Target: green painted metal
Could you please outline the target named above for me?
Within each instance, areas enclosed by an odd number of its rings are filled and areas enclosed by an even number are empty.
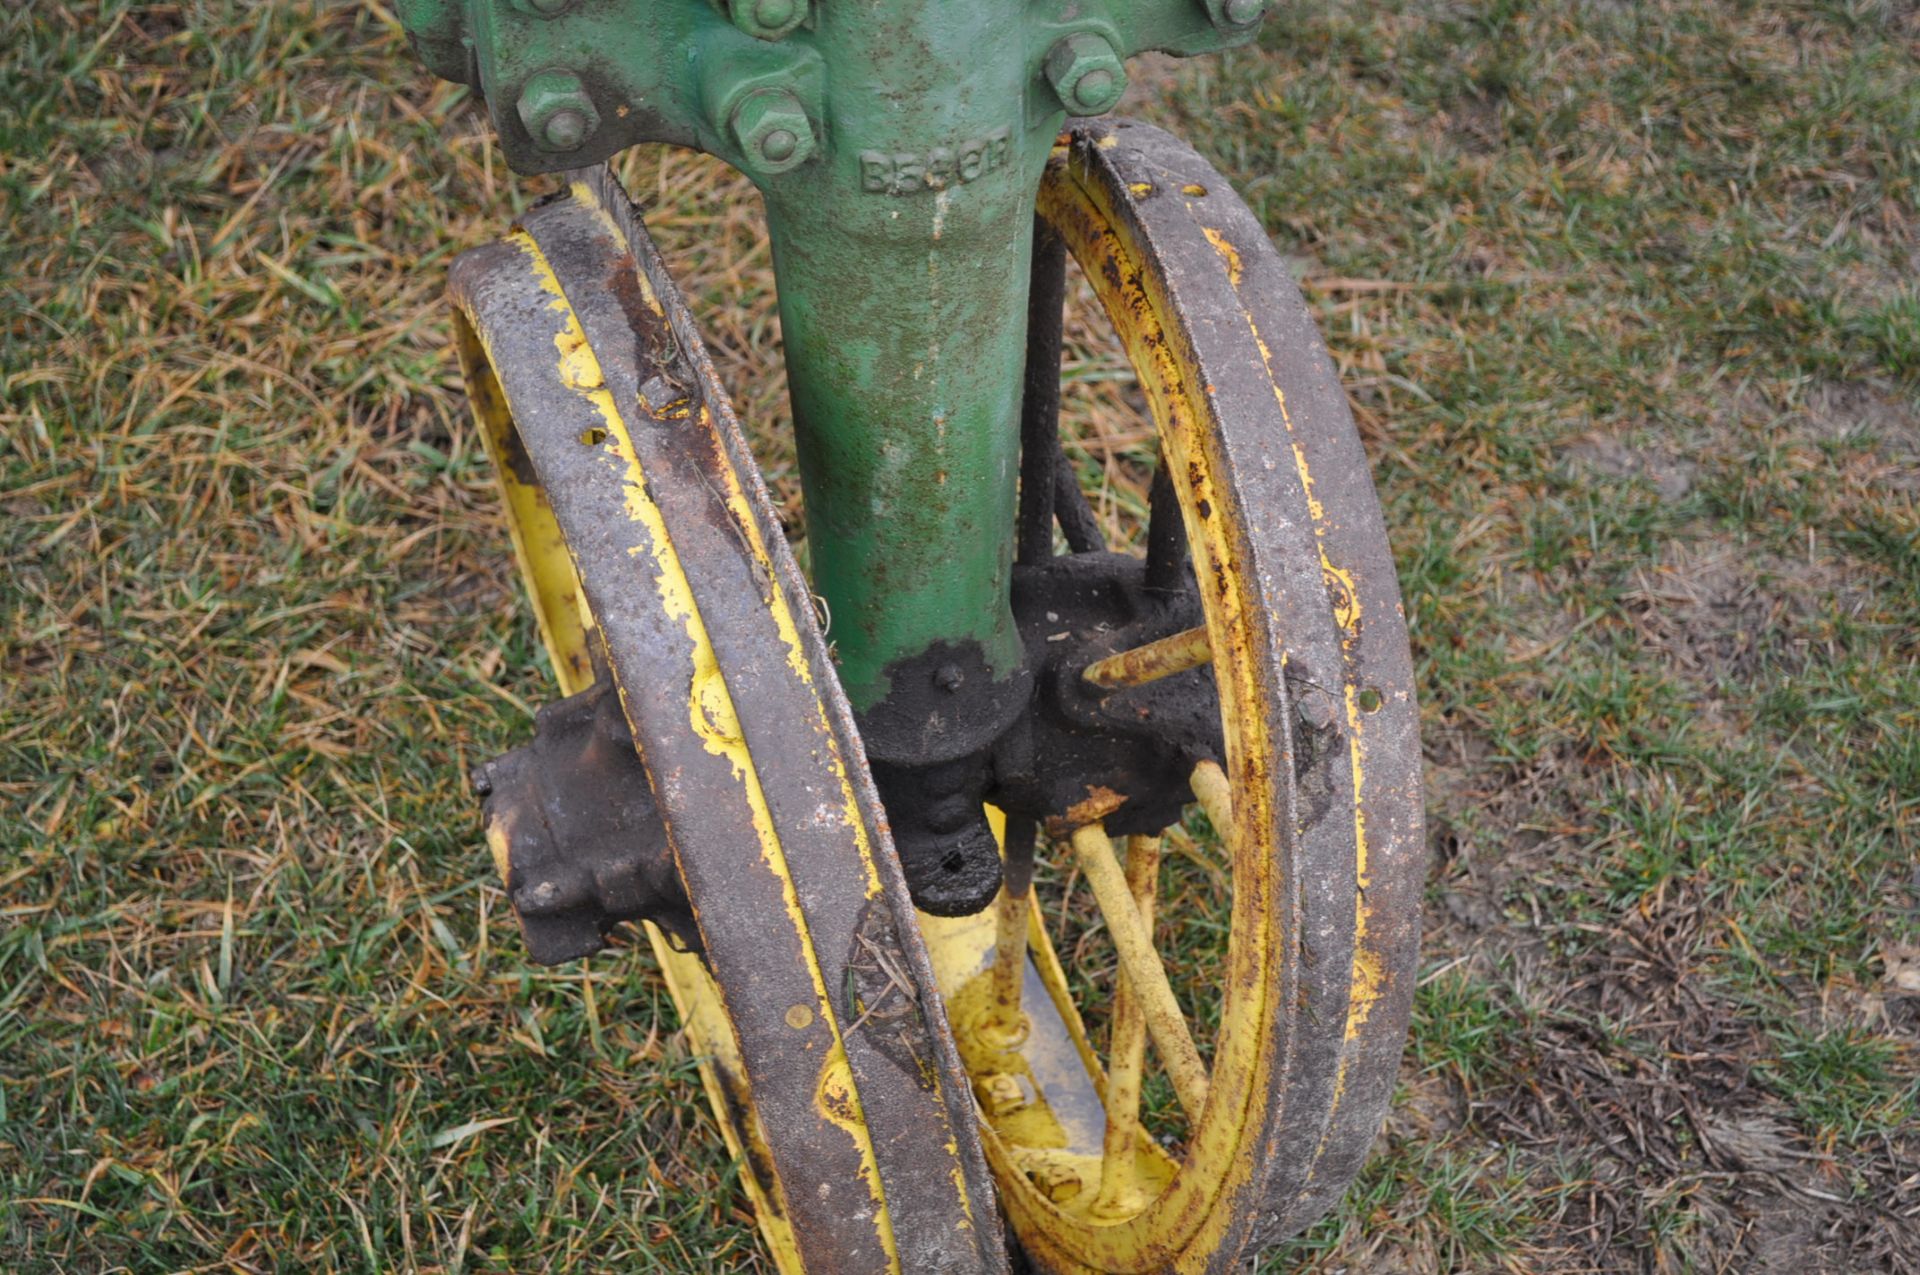
[[[1153,48],[1187,56],[1248,39],[1265,8],[1260,0],[633,0],[399,0],[399,16],[431,70],[482,89],[510,164],[522,171],[553,171],[593,164],[638,141],[697,146],[751,175],[767,203],[816,588],[827,601],[842,683],[856,709],[870,708],[889,694],[888,668],[938,644],[978,644],[997,677],[1013,674],[1022,658],[1008,601],[1018,461],[1018,415],[1033,200],[1048,152],[1067,114],[1101,114],[1119,100],[1126,57]]]
[[[823,1],[815,40],[830,69],[826,115],[833,123],[827,164],[765,185],[816,587],[829,603],[843,686],[857,709],[869,707],[888,691],[886,667],[937,642],[978,642],[996,675],[1012,674],[1022,658],[1008,594],[1018,463],[1018,412],[1033,191],[1065,113],[1050,93],[1029,93],[1019,0],[892,2],[885,21]]]

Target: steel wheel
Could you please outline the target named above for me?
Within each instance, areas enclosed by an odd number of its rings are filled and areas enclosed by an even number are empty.
[[[729,405],[675,287],[611,174],[598,168],[572,174],[567,193],[526,213],[508,238],[463,256],[451,280],[462,370],[504,492],[513,543],[562,692],[580,697],[611,680],[627,730],[620,781],[652,790],[632,799],[663,826],[698,956],[649,923],[646,930],[696,1053],[706,1089],[776,1261],[783,1271],[1004,1270],[1004,1253],[960,1071],[912,922],[912,910],[810,602]],[[488,835],[524,924],[545,880],[527,881],[519,821],[548,818],[543,806],[496,811],[490,794]],[[613,804],[605,790],[586,794],[582,808]]]
[[[921,921],[983,1115],[984,1143],[1014,1229],[1034,1262],[1048,1271],[1223,1271],[1251,1244],[1287,1236],[1328,1208],[1362,1161],[1392,1089],[1412,992],[1422,848],[1417,721],[1404,620],[1378,505],[1344,395],[1303,301],[1256,218],[1194,151],[1159,130],[1123,121],[1080,128],[1056,150],[1040,193],[1039,216],[1078,262],[1126,347],[1158,433],[1160,466],[1145,573],[1182,571],[1189,551],[1205,625],[1069,671],[1118,695],[1158,677],[1210,678],[1218,693],[1225,756],[1197,764],[1191,784],[1228,851],[1230,932],[1215,978],[1220,1005],[1209,1059],[1188,1029],[1195,998],[1180,1003],[1155,944],[1189,919],[1177,902],[1154,916],[1159,839],[1132,836],[1122,863],[1097,800],[1057,813],[1054,842],[1092,889],[1119,968],[1105,1040],[1085,1029],[1037,892],[1003,893],[995,914]],[[1140,1089],[1156,1069],[1170,1081],[1185,1118],[1164,1142],[1139,1123]],[[1029,462],[1023,483],[1058,493],[1058,520],[1076,552],[1100,548],[1077,491],[1036,480]],[[1044,385],[1058,365],[1057,311],[1049,318],[1042,285],[1030,323],[1030,365]],[[1009,839],[1010,889],[1019,889],[1019,832]]]

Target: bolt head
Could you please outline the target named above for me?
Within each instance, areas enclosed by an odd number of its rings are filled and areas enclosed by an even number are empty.
[[[529,78],[523,87],[516,106],[517,113],[535,145],[544,150],[563,153],[578,150],[597,130],[600,120],[592,100],[579,78],[570,72],[556,69],[539,72]]]
[[[1305,724],[1316,730],[1323,730],[1333,725],[1335,719],[1334,708],[1331,698],[1324,693],[1316,690],[1309,690],[1296,701],[1298,715]]]
[[[588,133],[586,117],[579,110],[569,108],[556,111],[548,116],[543,127],[542,137],[547,149],[558,151],[569,151],[577,149],[584,141]]]
[[[1230,23],[1237,25],[1247,25],[1257,21],[1265,15],[1268,0],[1225,0],[1222,9],[1222,13]]]
[[[1070,116],[1089,116],[1103,114],[1117,104],[1126,86],[1126,73],[1120,56],[1108,40],[1096,33],[1082,32],[1062,38],[1048,52],[1043,68],[1046,78]]]
[[[731,112],[730,129],[748,167],[763,175],[772,175],[792,170],[812,156],[816,144],[810,121],[799,101],[791,92],[781,89],[761,89],[750,94]]]
[[[571,7],[574,0],[513,0],[514,7],[522,12],[541,17],[550,17],[557,16]]]
[[[777,40],[788,34],[806,19],[808,12],[808,0],[730,0],[729,9],[736,26],[746,33],[758,39],[770,41]]]
[[[798,145],[798,139],[792,131],[780,127],[769,132],[761,139],[760,152],[765,158],[776,163],[790,159]]]

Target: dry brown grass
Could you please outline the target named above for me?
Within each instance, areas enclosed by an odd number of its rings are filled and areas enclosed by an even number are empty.
[[[1247,195],[1304,275],[1376,461],[1405,578],[1425,703],[1434,852],[1427,963],[1402,1097],[1377,1154],[1342,1210],[1271,1264],[1329,1271],[1910,1271],[1920,1267],[1920,1154],[1914,1133],[1920,999],[1902,977],[1920,940],[1914,793],[1919,792],[1920,302],[1914,291],[1920,36],[1911,4],[1448,5],[1395,1],[1284,9],[1261,50],[1165,72],[1138,109],[1192,136]],[[380,4],[97,1],[0,11],[0,669],[0,1270],[763,1269],[646,957],[621,953],[557,974],[529,970],[485,861],[461,775],[519,738],[547,686],[499,533],[497,500],[456,386],[440,293],[447,263],[544,188],[507,175],[470,100],[417,74]],[[697,157],[641,152],[624,162],[798,530],[766,242],[745,183]],[[1139,405],[1082,302],[1069,342],[1071,448],[1117,538],[1138,527],[1146,459]]]

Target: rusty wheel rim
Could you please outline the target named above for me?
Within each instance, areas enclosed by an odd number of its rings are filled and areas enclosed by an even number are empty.
[[[910,926],[911,907],[806,590],[690,315],[626,198],[605,168],[573,172],[564,195],[526,212],[507,238],[464,255],[451,283],[463,375],[502,488],[516,555],[562,691],[577,692],[610,675],[642,759],[701,933],[703,957],[679,949],[651,924],[646,931],[699,1061],[702,1081],[776,1264],[783,1270],[1005,1269],[996,1227],[981,1224],[991,1190],[968,1117],[964,1083],[938,1003],[867,1015],[850,1007],[868,975],[855,953],[880,951],[889,977],[927,988],[933,977]]]
[[[1228,845],[1232,866],[1231,926],[1219,980],[1224,1005],[1210,1068],[1202,1068],[1152,948],[1151,890],[1158,854],[1147,838],[1132,838],[1125,869],[1098,823],[1072,832],[1073,857],[1093,886],[1125,972],[1107,1058],[1100,1057],[1075,1008],[1036,902],[1001,902],[1001,917],[921,921],[983,1114],[983,1140],[1015,1232],[1040,1267],[1061,1271],[1225,1270],[1249,1244],[1284,1237],[1326,1209],[1360,1165],[1391,1092],[1411,997],[1422,851],[1417,726],[1403,616],[1376,497],[1338,379],[1280,256],[1224,180],[1184,143],[1146,125],[1122,121],[1080,128],[1054,152],[1038,210],[1080,265],[1127,350],[1149,403],[1193,558],[1206,626],[1102,671],[1126,679],[1210,657],[1222,702],[1226,766],[1195,773],[1193,786]],[[1188,1138],[1173,1156],[1137,1132],[1139,1058],[1145,1036],[1188,1112]],[[994,1011],[994,965],[1011,987],[1009,952],[1018,954],[1023,1018],[1015,1025]],[[1303,734],[1303,706],[1326,724],[1321,735]]]

